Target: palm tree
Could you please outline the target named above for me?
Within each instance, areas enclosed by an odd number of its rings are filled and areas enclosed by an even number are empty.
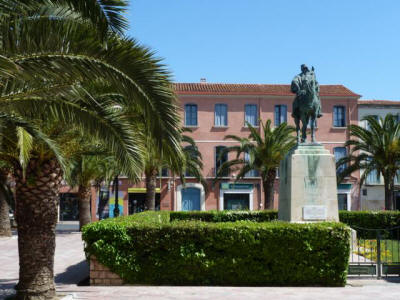
[[[34,138],[42,143],[52,150],[57,157],[62,161],[59,151],[57,147],[50,138],[35,126],[24,120],[21,117],[0,113],[0,192],[0,236],[11,236],[11,231],[9,213],[10,206],[14,199],[10,186],[10,177],[13,171],[12,166],[18,164],[25,166],[28,162],[29,158],[29,153],[32,148],[32,143],[31,139]],[[19,152],[15,150],[19,148]]]
[[[105,158],[94,153],[77,153],[67,167],[66,176],[65,176],[68,183],[71,187],[78,186],[78,197],[79,219],[79,230],[85,225],[91,222],[90,204],[91,200],[91,186],[96,182],[102,182],[105,178],[106,174],[102,168],[101,161]]]
[[[185,177],[190,176],[194,177],[202,184],[207,192],[207,184],[201,172],[203,167],[201,154],[194,140],[187,135],[182,134],[181,137],[182,144],[181,145],[181,155],[177,153],[158,151],[153,151],[156,149],[152,143],[151,137],[147,137],[147,152],[145,156],[145,165],[144,170],[146,189],[146,194],[145,207],[149,210],[155,210],[155,194],[157,182],[157,176],[160,172],[162,168],[167,168],[175,175],[179,176],[183,184],[185,183]],[[182,133],[191,131],[188,129],[182,129]],[[169,146],[166,143],[165,146]]]
[[[377,119],[375,116],[367,116],[361,120],[368,122],[367,129],[357,125],[349,125],[350,134],[353,138],[346,142],[345,146],[351,148],[349,155],[341,159],[337,163],[337,168],[341,170],[338,175],[338,182],[340,182],[346,177],[356,170],[364,170],[360,180],[360,186],[364,183],[368,175],[375,172],[383,175],[385,194],[385,209],[390,210],[394,209],[394,203],[393,199],[394,193],[394,182],[400,168],[400,124],[395,116],[389,114],[384,118]]]
[[[11,0],[0,2],[0,71],[2,112],[22,116],[28,120],[44,122],[53,122],[64,125],[75,124],[86,134],[94,136],[103,142],[105,148],[117,157],[127,175],[136,176],[142,168],[141,158],[143,150],[127,116],[113,108],[116,104],[123,107],[136,106],[144,116],[153,135],[170,144],[172,149],[180,152],[178,127],[179,121],[174,95],[168,73],[148,48],[141,47],[134,39],[122,38],[117,34],[124,29],[120,16],[126,1],[90,0],[85,1]],[[63,168],[59,158],[44,144],[40,143],[29,151],[29,162],[24,165],[18,161],[12,166],[16,185],[16,199],[20,272],[17,288],[19,298],[40,297],[52,298],[55,294],[53,271],[58,192],[63,174]],[[99,82],[109,87],[109,92],[120,96],[110,100],[88,92],[90,86]],[[32,134],[23,133],[24,141],[32,141]],[[154,146],[159,147],[160,143],[156,142]]]
[[[274,189],[274,185],[277,169],[281,161],[285,156],[296,144],[296,139],[292,134],[295,130],[292,126],[288,126],[286,122],[274,128],[271,124],[271,120],[268,120],[264,123],[260,121],[262,131],[260,132],[249,123],[247,125],[250,131],[248,138],[244,138],[233,135],[227,135],[224,139],[231,139],[239,143],[237,145],[226,147],[220,152],[220,158],[230,152],[236,153],[235,158],[227,161],[222,164],[217,171],[217,175],[215,181],[235,169],[240,170],[236,176],[236,180],[245,178],[247,173],[253,170],[257,172],[261,177],[263,186],[265,203],[263,208],[268,209],[273,209]],[[244,156],[248,156],[247,160]]]

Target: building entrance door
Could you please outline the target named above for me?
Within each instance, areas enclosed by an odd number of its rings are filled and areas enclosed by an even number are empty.
[[[347,203],[347,194],[341,193],[340,193],[338,195],[338,209],[341,210],[348,210]]]
[[[227,210],[249,210],[250,207],[249,202],[250,202],[249,198],[249,194],[245,193],[224,193],[224,209]]]
[[[196,188],[184,188],[186,189],[182,189],[182,211],[187,211],[200,210],[200,189]]]

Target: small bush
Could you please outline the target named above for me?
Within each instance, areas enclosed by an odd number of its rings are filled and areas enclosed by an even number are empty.
[[[169,222],[168,214],[164,212],[147,212],[141,214],[93,223],[84,227],[82,236],[86,244],[85,251],[88,256],[95,255],[99,261],[121,276],[126,283],[143,284],[206,285],[310,285],[341,286],[345,285],[348,263],[350,234],[347,226],[339,223],[293,224],[282,222],[254,222],[248,221],[220,222],[179,221],[175,218],[173,222]]]

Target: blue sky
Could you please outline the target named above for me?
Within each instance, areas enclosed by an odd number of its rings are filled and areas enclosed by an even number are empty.
[[[315,66],[318,81],[322,84],[343,84],[366,99],[400,100],[400,0],[394,0],[245,0],[132,0],[128,14],[130,27],[128,35],[137,38],[141,43],[154,49],[159,57],[163,57],[177,82],[198,82],[203,76],[209,82],[289,84],[302,63]]]

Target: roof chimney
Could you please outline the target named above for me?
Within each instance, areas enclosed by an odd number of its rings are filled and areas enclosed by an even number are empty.
[[[206,78],[200,78],[200,83],[206,83]]]

